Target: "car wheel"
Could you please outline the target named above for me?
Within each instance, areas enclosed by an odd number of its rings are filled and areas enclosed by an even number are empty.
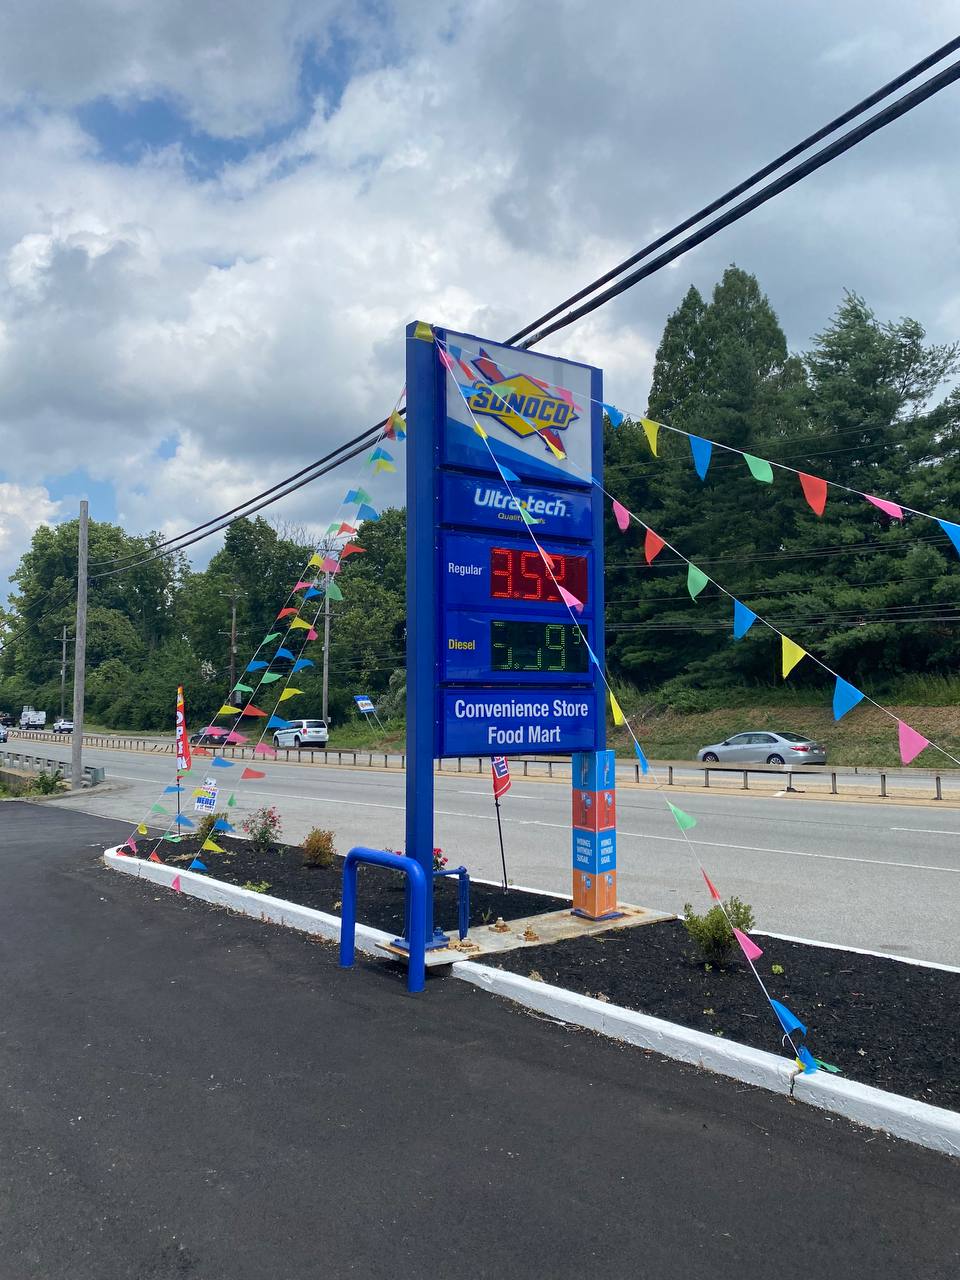
[[[766,763],[769,765],[783,766],[785,762],[782,756],[774,754],[767,757]]]
[[[273,744],[275,748],[280,748],[281,744],[280,742],[279,735],[275,733],[273,740]]]
[[[297,735],[294,740],[295,746],[298,749],[302,746],[302,741],[299,735]]]
[[[702,760],[705,763],[715,763],[719,761],[719,757],[713,752],[708,752],[703,755]]]

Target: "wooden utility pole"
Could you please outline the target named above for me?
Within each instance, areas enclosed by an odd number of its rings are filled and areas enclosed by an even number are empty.
[[[234,582],[231,592],[220,592],[221,596],[230,599],[231,607],[230,650],[229,673],[229,687],[231,694],[236,683],[237,635],[237,600],[246,593],[240,591]]]
[[[323,661],[322,670],[322,717],[325,723],[328,719],[329,658],[330,638],[330,607],[329,588],[331,576],[328,571],[325,576],[324,615]]]
[[[82,754],[85,686],[85,660],[87,625],[88,555],[88,500],[82,500],[80,506],[78,541],[78,584],[76,618],[73,705],[73,723],[71,759],[71,785],[74,790],[81,790],[83,779]]]
[[[60,675],[60,719],[63,720],[65,713],[65,694],[66,672],[67,642],[67,627],[64,623],[62,631],[62,651]]]

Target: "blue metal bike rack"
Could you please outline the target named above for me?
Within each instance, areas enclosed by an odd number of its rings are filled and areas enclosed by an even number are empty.
[[[361,862],[399,871],[407,877],[407,889],[409,920],[408,945],[409,949],[408,990],[412,993],[423,991],[425,987],[425,938],[426,930],[427,882],[421,865],[415,859],[389,852],[357,846],[348,852],[344,863],[342,901],[342,919],[340,949],[340,967],[353,967],[355,946],[357,890],[357,868]]]

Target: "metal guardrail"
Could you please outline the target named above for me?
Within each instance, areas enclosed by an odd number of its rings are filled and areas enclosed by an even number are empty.
[[[937,800],[944,800],[944,782],[955,785],[960,799],[960,770],[942,770],[935,773],[903,767],[884,768],[809,766],[802,768],[756,764],[747,766],[691,761],[656,761],[653,766],[666,786],[690,785],[689,778],[677,778],[676,773],[702,773],[704,789],[710,787],[711,775],[741,775],[740,791],[750,791],[750,778],[768,779],[772,776],[786,780],[784,791],[795,792],[794,780],[798,778],[830,778],[830,795],[842,795],[843,779],[856,779],[861,784],[877,778],[879,789],[877,798],[889,798],[889,779],[930,779],[930,794],[926,796],[918,785],[900,791],[900,799],[904,794]],[[276,759],[306,764],[406,770],[406,753],[356,749],[337,749],[277,748]],[[83,734],[84,746],[158,754],[173,755],[173,741],[140,737]],[[573,773],[569,761],[564,759],[512,758],[511,769],[522,777],[570,779]],[[490,767],[487,757],[448,757],[435,762],[435,772],[484,775]],[[217,753],[229,758],[252,761],[258,758],[251,747],[226,746],[216,748]],[[631,778],[639,785],[641,779],[640,763],[623,760],[617,764],[618,782]],[[12,734],[22,738],[50,742],[52,734],[13,730]]]
[[[0,765],[24,771],[62,775],[66,762],[56,759],[46,758],[29,754],[0,749]],[[83,768],[83,786],[91,787],[103,782],[105,778],[105,768],[88,765]]]

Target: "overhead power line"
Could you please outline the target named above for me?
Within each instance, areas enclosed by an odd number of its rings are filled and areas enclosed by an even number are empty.
[[[948,67],[821,150],[761,189],[639,269],[630,273],[615,284],[581,305],[538,330],[518,345],[526,350],[551,334],[566,327],[602,306],[689,251],[799,182],[960,79],[960,61]]]
[[[960,36],[942,46],[761,168],[729,190],[575,293],[507,339],[507,345],[515,344],[568,307],[582,300],[596,289],[609,282],[737,197],[790,161],[960,48]]]
[[[574,310],[530,334],[530,329],[562,310],[568,303],[582,299],[669,240],[754,184],[774,170],[960,47],[960,37],[946,44],[842,114],[677,227],[583,289],[507,341],[508,346],[525,334],[518,347],[528,349],[550,334],[575,322],[657,271],[842,154],[960,78],[960,64],[956,62],[837,140],[649,263]],[[183,549],[260,510],[356,456],[386,424],[386,418],[335,449],[330,454],[243,503],[159,544],[151,556],[91,578],[107,577]],[[343,452],[362,440],[360,446],[350,452]],[[133,554],[116,558],[116,562],[131,558]],[[338,461],[323,465],[337,456]]]

